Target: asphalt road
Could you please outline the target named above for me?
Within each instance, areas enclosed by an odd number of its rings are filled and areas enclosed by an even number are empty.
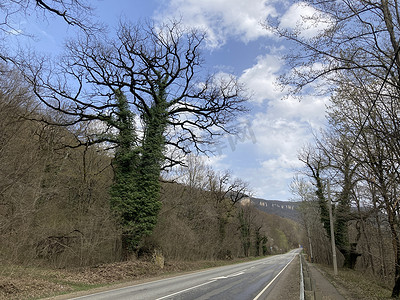
[[[80,297],[73,299],[86,300],[99,300],[103,299],[128,300],[145,300],[149,299],[153,300],[174,299],[208,299],[251,300],[264,299],[273,286],[273,283],[280,273],[292,260],[300,250],[296,249],[285,254],[273,256],[260,260],[210,269],[205,271],[198,272],[156,281],[131,286],[94,294]]]

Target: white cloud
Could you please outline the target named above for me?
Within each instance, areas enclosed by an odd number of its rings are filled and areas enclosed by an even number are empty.
[[[269,101],[267,111],[256,114],[252,123],[252,127],[256,135],[258,147],[267,155],[285,155],[289,158],[297,157],[296,151],[312,138],[312,131],[316,132],[324,125],[325,119],[325,108],[329,98],[321,98],[309,97],[299,101],[290,98],[283,100],[278,99]]]
[[[313,130],[317,130],[323,126],[325,121],[325,114],[326,106],[329,101],[329,97],[324,97],[304,96],[301,101],[297,99],[289,97],[282,100],[278,100],[270,101],[269,106],[269,115],[274,116],[278,115],[284,117],[285,119],[294,121],[297,124],[305,126]]]
[[[279,156],[268,158],[261,162],[260,161],[259,167],[244,170],[241,174],[250,184],[255,197],[259,197],[271,200],[289,200],[290,196],[288,192],[288,187],[293,177],[293,167],[299,164],[283,155]]]
[[[266,108],[248,119],[255,138],[255,143],[249,138],[244,142],[238,143],[236,149],[230,148],[227,141],[219,156],[215,157],[211,164],[212,168],[231,168],[235,175],[249,182],[255,195],[256,196],[268,199],[287,200],[291,197],[288,187],[297,169],[302,167],[302,163],[298,159],[298,151],[305,145],[313,140],[313,132],[317,132],[323,125],[325,121],[324,115],[327,98],[317,98],[309,97],[300,102],[294,99],[281,100],[277,99],[269,101]]]
[[[276,157],[284,154],[290,158],[296,157],[296,151],[304,142],[310,138],[310,133],[309,128],[306,124],[287,119],[278,115],[279,116],[274,116],[270,113],[259,113],[256,117],[253,123],[253,128],[257,141],[257,146],[260,152],[265,156],[269,156]]]
[[[226,154],[220,154],[222,155],[208,156],[202,156],[202,158],[205,164],[211,167],[216,170],[228,170],[230,166],[231,165],[227,164],[224,160],[228,157],[227,156]]]
[[[291,196],[288,191],[288,186],[295,173],[295,169],[302,165],[297,158],[298,150],[313,140],[313,132],[318,132],[325,122],[325,105],[329,99],[308,96],[304,96],[301,102],[291,97],[282,101],[283,93],[276,84],[279,75],[283,70],[284,62],[277,54],[279,49],[271,49],[268,54],[255,57],[255,63],[252,67],[245,69],[239,79],[253,94],[252,101],[257,112],[247,119],[255,138],[248,137],[239,141],[232,147],[229,138],[223,140],[215,156],[210,158],[209,164],[216,169],[231,169],[235,175],[249,182],[256,196],[272,199],[288,200]],[[245,42],[253,41],[261,37],[269,37],[270,33],[261,24],[268,16],[277,17],[277,13],[271,5],[278,3],[271,0],[212,0],[197,1],[193,0],[171,0],[167,6],[156,16],[157,20],[163,20],[167,17],[182,18],[182,22],[186,25],[204,28],[208,32],[209,46],[219,47],[227,43],[229,39],[235,38]],[[320,18],[318,23],[312,18],[316,16],[323,17],[311,7],[302,3],[291,5],[280,19],[281,26],[290,30],[298,30],[305,37],[315,36],[320,28],[328,28],[329,18]],[[219,77],[224,79],[225,73],[221,73]]]
[[[294,157],[288,157],[284,154],[282,154],[277,157],[266,160],[262,162],[262,166],[265,171],[266,172],[281,179],[286,179],[284,180],[291,179],[292,177],[291,172],[287,172],[293,170],[293,168],[298,167],[301,165],[298,160],[293,158]],[[277,177],[276,174],[280,174]]]
[[[310,38],[314,37],[332,25],[332,20],[326,15],[324,15],[308,4],[304,2],[299,2],[293,4],[283,15],[280,20],[280,27],[293,30],[297,33],[306,38]]]
[[[238,37],[245,42],[253,41],[262,36],[270,35],[270,33],[262,27],[261,23],[269,16],[276,16],[276,12],[274,6],[267,4],[271,1],[265,0],[204,0],[200,1],[196,0],[173,0],[169,2],[168,6],[161,11],[156,15],[156,19],[160,21],[166,18],[182,18],[183,23],[192,27],[199,27],[207,31],[208,37],[208,45],[211,47],[217,47],[222,45],[226,42],[228,38],[233,36]]]
[[[299,149],[313,140],[313,133],[317,133],[325,123],[325,108],[330,98],[322,97],[304,96],[301,101],[291,97],[282,99],[283,94],[277,89],[274,83],[281,68],[282,61],[277,56],[268,54],[256,58],[256,63],[253,67],[246,69],[240,77],[241,82],[245,83],[248,88],[253,91],[253,103],[259,104],[254,108],[258,111],[253,115],[247,118],[249,128],[254,136],[254,140],[249,138],[243,142],[238,143],[237,147],[242,149],[232,149],[227,141],[221,148],[219,154],[230,154],[225,156],[220,156],[213,166],[218,167],[231,167],[237,176],[242,178],[250,183],[256,196],[272,199],[288,200],[291,196],[288,191],[288,187],[297,169],[302,166],[297,157]],[[237,155],[242,155],[242,161],[235,159]],[[251,167],[249,161],[252,160]]]
[[[274,99],[281,98],[282,94],[281,93],[276,85],[277,78],[277,74],[281,67],[283,63],[278,56],[272,55],[266,55],[257,57],[257,62],[254,66],[243,71],[243,73],[240,78],[240,81],[244,83],[249,90],[254,94],[251,100],[260,103],[268,99]]]
[[[260,160],[259,167],[255,168],[250,172],[246,173],[246,180],[250,181],[255,188],[257,195],[263,197],[270,199],[286,200],[290,198],[288,191],[288,186],[297,169],[302,166],[301,162],[297,158],[299,150],[306,144],[313,141],[313,132],[318,132],[325,122],[325,107],[329,98],[321,98],[307,97],[300,101],[291,98],[283,100],[276,99],[269,101],[265,111],[254,115],[251,125],[258,143],[251,145],[257,148],[257,156]]]

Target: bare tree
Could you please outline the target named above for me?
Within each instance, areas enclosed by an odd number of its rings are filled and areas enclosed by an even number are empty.
[[[92,21],[92,8],[86,0],[12,0],[0,2],[0,59],[5,60],[3,61],[13,60],[14,54],[10,52],[10,47],[6,47],[10,40],[9,37],[18,35],[27,36],[32,36],[32,32],[29,31],[29,28],[20,28],[21,20],[26,18],[27,16],[36,15],[37,18],[43,20],[49,20],[49,17],[55,16],[63,19],[66,24],[77,27],[82,30],[87,32],[97,30],[95,29],[101,26],[95,25]]]
[[[399,165],[397,129],[399,120],[397,111],[399,106],[396,97],[389,97],[393,90],[390,86],[383,90],[384,94],[371,93],[372,87],[377,85],[376,81],[368,82],[364,76],[362,86],[351,80],[341,83],[338,93],[332,98],[333,105],[329,108],[328,113],[330,122],[331,140],[342,141],[338,143],[331,143],[335,148],[329,147],[331,165],[338,170],[335,174],[341,173],[349,175],[343,177],[343,187],[348,187],[339,195],[343,198],[346,194],[351,197],[358,209],[358,221],[361,227],[356,235],[357,239],[361,237],[361,230],[366,230],[366,220],[375,216],[375,226],[381,223],[379,209],[383,210],[386,217],[392,240],[394,259],[393,269],[396,281],[393,291],[393,297],[397,294],[399,289],[398,276],[399,272],[398,253],[400,253],[399,244],[398,220],[399,209],[398,205]],[[378,228],[378,237],[382,240],[381,228]],[[363,209],[360,208],[360,201],[364,200]],[[338,153],[334,148],[343,150]],[[360,78],[362,74],[358,73],[356,77]],[[371,87],[368,89],[363,87],[367,85]],[[372,248],[367,243],[367,249]],[[353,251],[353,257],[358,254]],[[383,261],[383,257],[379,260]]]
[[[299,93],[311,84],[315,87],[322,83],[321,87],[330,93],[337,83],[352,77],[354,72],[363,72],[370,80],[374,80],[380,83],[384,82],[398,90],[400,86],[399,30],[400,24],[399,5],[398,1],[348,1],[344,0],[338,1],[331,0],[327,1],[321,1],[307,0],[297,5],[304,5],[313,8],[315,13],[310,16],[303,16],[303,24],[298,24],[298,28],[283,28],[277,20],[270,20],[266,27],[279,35],[293,42],[295,46],[291,52],[286,56],[288,63],[293,69],[281,78],[283,83],[293,86],[292,92]],[[319,29],[318,33],[311,36],[304,34],[302,29],[317,25]]]
[[[304,247],[308,255],[311,262],[327,263],[329,261],[325,258],[329,257],[326,252],[329,252],[329,242],[325,230],[320,221],[320,206],[318,202],[317,194],[315,192],[314,186],[304,178],[296,176],[293,180],[290,186],[290,190],[294,197],[294,201],[301,201],[299,208],[302,223],[304,227],[307,240]]]
[[[306,167],[305,174],[309,177],[311,182],[315,187],[315,193],[317,197],[320,210],[320,219],[326,231],[327,236],[330,236],[330,227],[328,207],[328,202],[325,193],[326,178],[323,178],[323,175],[329,165],[322,151],[315,149],[311,147],[306,147],[300,152],[299,156],[299,160],[304,163]]]
[[[379,1],[319,1],[309,0],[295,5],[306,5],[315,12],[311,15],[304,16],[298,28],[285,28],[276,20],[271,20],[266,27],[290,41],[297,47],[285,57],[293,70],[281,77],[282,83],[291,87],[291,92],[298,95],[310,91],[305,88],[311,86],[320,92],[333,95],[334,104],[339,107],[332,112],[337,114],[335,120],[338,131],[345,139],[347,149],[341,160],[342,168],[352,172],[346,165],[349,159],[354,160],[364,168],[366,164],[372,167],[375,180],[379,185],[383,201],[391,228],[395,257],[395,285],[392,292],[393,298],[400,295],[399,238],[395,223],[397,212],[398,144],[395,140],[398,121],[396,109],[400,94],[400,80],[399,33],[400,23],[399,4],[397,0]],[[311,36],[307,35],[301,30],[312,24],[318,24],[320,29],[318,33]],[[354,182],[348,181],[350,185],[346,189],[347,196],[352,187],[354,192]],[[352,105],[345,108],[345,103],[349,104],[349,98]]]
[[[229,132],[235,132],[233,124],[238,113],[245,111],[244,103],[246,98],[242,87],[232,75],[203,76],[200,49],[205,36],[200,32],[182,27],[178,22],[172,21],[165,24],[157,25],[150,22],[134,25],[122,22],[114,40],[103,36],[86,35],[77,40],[68,43],[68,50],[63,60],[55,66],[48,66],[43,59],[28,63],[22,62],[18,64],[33,88],[34,93],[44,105],[63,114],[65,119],[62,125],[71,126],[84,123],[98,130],[93,135],[81,137],[76,146],[107,142],[112,147],[116,147],[115,168],[115,178],[116,190],[112,189],[112,204],[124,218],[123,225],[127,231],[123,235],[132,241],[123,244],[132,244],[136,249],[142,237],[150,233],[156,222],[159,209],[159,178],[161,169],[184,163],[182,157],[192,151],[207,152],[206,146],[211,143],[213,137]],[[130,124],[133,120],[137,121],[136,127]]]
[[[46,59],[38,59],[35,65],[20,64],[39,99],[50,108],[63,112],[67,119],[65,123],[69,125],[96,120],[107,122],[116,112],[115,90],[120,90],[126,95],[130,108],[141,120],[143,129],[151,121],[156,109],[167,121],[163,134],[170,153],[178,150],[185,154],[190,153],[194,147],[197,151],[208,152],[202,145],[211,143],[213,136],[236,131],[232,125],[237,114],[246,110],[244,104],[246,100],[243,88],[234,77],[229,75],[203,76],[201,50],[204,34],[195,30],[184,28],[177,22],[173,21],[159,27],[151,23],[134,25],[125,23],[120,26],[116,39],[111,39],[89,35],[68,43],[68,51],[63,60],[55,66],[46,65]],[[103,141],[107,135],[96,135],[82,140],[83,144]],[[182,163],[171,155],[167,158],[170,165]],[[110,138],[109,142],[116,142]]]
[[[4,3],[0,4],[1,19],[0,26],[0,31],[7,33],[17,32],[21,29],[14,27],[17,22],[13,22],[18,18],[35,13],[39,16],[54,15],[63,19],[67,24],[77,26],[86,29],[90,26],[88,18],[90,15],[92,9],[86,0],[29,0],[25,1],[17,0],[11,0]]]

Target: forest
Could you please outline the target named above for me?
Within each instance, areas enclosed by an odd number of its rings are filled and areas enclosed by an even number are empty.
[[[248,110],[247,102],[251,96],[237,78],[203,72],[201,51],[207,37],[201,30],[183,28],[177,19],[159,25],[152,22],[121,22],[113,36],[101,35],[102,28],[88,21],[89,8],[81,1],[37,1],[12,1],[0,7],[5,16],[26,15],[38,10],[58,17],[82,32],[76,39],[66,42],[64,56],[59,61],[50,61],[45,57],[27,52],[12,55],[7,52],[7,34],[2,35],[0,53],[0,258],[3,263],[39,265],[64,268],[127,260],[136,258],[170,260],[221,260],[283,252],[302,244],[309,259],[313,262],[331,264],[334,257],[330,242],[333,233],[339,266],[368,273],[378,281],[391,286],[393,299],[400,296],[400,230],[399,223],[400,145],[399,141],[400,45],[400,10],[397,1],[302,1],[296,3],[313,11],[293,28],[281,26],[279,18],[265,20],[264,29],[287,41],[288,49],[284,57],[287,68],[279,80],[288,97],[329,97],[326,127],[315,135],[315,140],[301,149],[298,156],[303,165],[290,187],[296,201],[301,201],[302,228],[295,222],[260,212],[246,200],[251,194],[248,184],[226,172],[214,170],[201,159],[214,139],[225,134],[237,134],[237,118]],[[6,17],[0,28],[4,34],[13,29]],[[319,28],[318,32],[307,32],[313,26]],[[333,216],[331,229],[330,208]]]
[[[295,222],[261,212],[245,201],[251,194],[247,183],[225,171],[215,171],[202,159],[213,139],[223,134],[237,134],[236,117],[246,111],[247,94],[236,78],[207,75],[200,71],[202,58],[200,49],[205,37],[201,31],[184,29],[177,20],[155,26],[154,22],[122,23],[113,38],[102,35],[93,23],[88,23],[75,12],[89,10],[82,2],[53,2],[33,1],[28,3],[12,2],[3,7],[3,13],[24,15],[36,10],[57,15],[83,32],[78,38],[67,42],[63,59],[55,62],[39,54],[20,53],[17,57],[2,51],[0,102],[0,160],[0,246],[1,260],[11,264],[47,266],[54,268],[80,267],[135,259],[188,260],[230,260],[236,258],[281,253],[298,246],[300,227]],[[4,23],[2,30],[13,25]]]
[[[36,119],[56,118],[56,115],[43,115],[36,110],[39,106],[28,86],[24,85],[17,73],[10,71],[2,78],[1,87],[1,179],[1,221],[0,234],[1,260],[19,264],[43,265],[58,268],[85,266],[122,260],[121,235],[123,229],[112,212],[110,204],[110,189],[113,183],[112,155],[109,150],[99,146],[68,147],[76,140],[77,134],[59,126],[47,124]],[[250,204],[242,204],[235,191],[244,191],[246,184],[242,181],[234,178],[229,172],[221,173],[214,171],[194,155],[188,161],[188,167],[180,167],[173,174],[165,174],[161,178],[161,208],[158,221],[152,234],[144,239],[137,251],[139,257],[146,258],[157,252],[168,260],[223,260],[249,256],[257,256],[286,251],[298,245],[299,224],[258,211]],[[179,183],[170,178],[180,178]]]
[[[361,271],[392,287],[392,298],[399,298],[400,288],[399,174],[400,151],[399,144],[399,118],[400,64],[399,9],[397,1],[306,1],[316,12],[295,30],[291,31],[270,22],[268,28],[299,47],[287,56],[287,60],[293,71],[281,77],[282,83],[289,85],[292,93],[299,96],[307,94],[308,89],[312,87],[315,97],[322,96],[329,97],[330,101],[326,109],[327,123],[325,128],[315,135],[314,142],[302,148],[298,156],[304,167],[299,172],[299,176],[294,180],[291,188],[296,198],[302,201],[303,222],[308,236],[307,253],[315,262],[332,263],[333,252],[329,241],[333,232],[340,266]],[[321,30],[313,37],[301,33],[309,22],[320,22]],[[333,202],[333,231],[329,217],[329,205]]]

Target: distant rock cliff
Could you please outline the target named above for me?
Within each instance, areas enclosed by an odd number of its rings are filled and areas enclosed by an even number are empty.
[[[293,220],[299,223],[300,215],[298,209],[300,202],[284,201],[272,200],[268,200],[257,198],[250,198],[252,204],[258,209],[267,213],[276,215]]]

